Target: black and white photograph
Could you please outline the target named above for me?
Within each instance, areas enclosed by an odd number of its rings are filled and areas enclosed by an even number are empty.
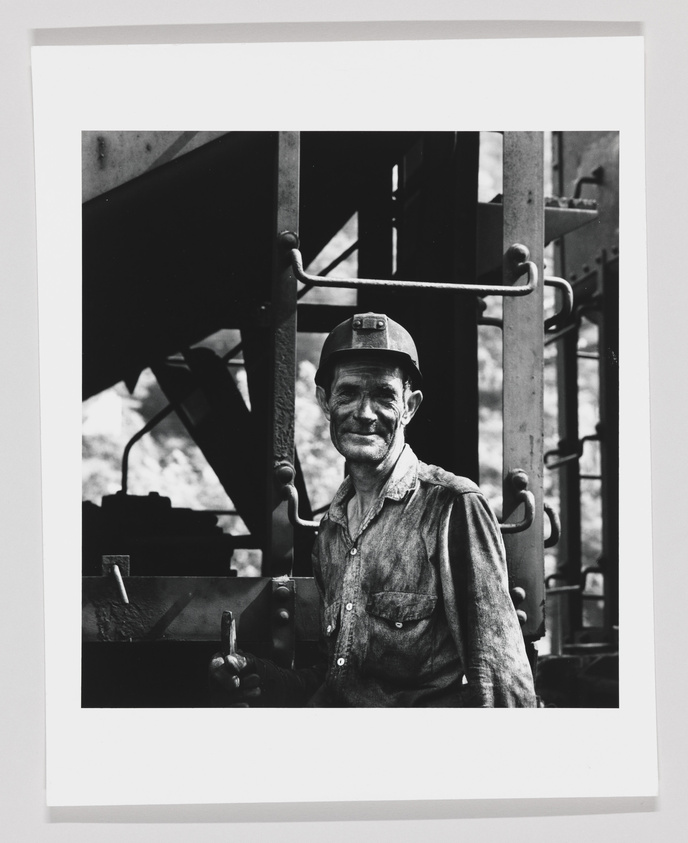
[[[83,243],[83,627],[81,695],[82,707],[516,707],[607,708],[619,705],[618,396],[619,370],[619,132],[559,130],[509,131],[84,131],[82,137]]]
[[[585,39],[587,63],[575,63],[581,40],[501,40],[498,59],[490,41],[444,41],[142,45],[34,50],[46,654],[47,801],[53,807],[452,800],[647,796],[656,791],[648,414],[641,39]],[[360,753],[348,750],[319,774],[338,740],[375,747],[380,763],[360,765]],[[276,98],[274,80],[286,67],[295,86]],[[611,55],[616,62],[602,85],[596,66]],[[230,756],[237,764],[228,789],[224,773]],[[524,103],[515,90],[537,90],[539,95]],[[289,776],[277,757],[295,759]]]

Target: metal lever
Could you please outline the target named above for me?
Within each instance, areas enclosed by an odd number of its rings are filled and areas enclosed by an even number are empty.
[[[102,568],[102,572],[104,576],[111,574],[114,578],[123,603],[128,605],[130,603],[123,580],[122,573],[123,571],[125,576],[129,576],[130,566],[130,557],[126,555],[104,555],[101,560]]]
[[[231,611],[227,610],[222,612],[221,627],[221,645],[222,653],[224,657],[232,656],[236,655],[236,622]]]
[[[511,534],[522,532],[529,528],[532,524],[534,519],[535,499],[533,493],[528,491],[527,487],[529,482],[526,472],[521,469],[511,469],[507,475],[507,479],[511,484],[513,488],[517,490],[516,499],[519,504],[523,503],[525,507],[525,511],[523,519],[519,522],[513,523],[502,523],[499,525],[502,533]]]
[[[278,235],[279,242],[282,247],[289,250],[293,274],[301,282],[310,286],[348,288],[371,287],[390,287],[400,289],[421,289],[471,293],[478,296],[490,295],[505,296],[524,296],[536,289],[538,282],[538,272],[536,264],[529,260],[529,251],[524,245],[514,244],[507,251],[507,260],[513,265],[512,269],[515,278],[528,272],[528,283],[518,286],[466,284],[458,284],[442,282],[408,281],[401,280],[329,277],[305,273],[303,266],[303,260],[299,247],[299,238],[295,233],[287,231]]]
[[[294,484],[295,470],[292,464],[283,460],[275,466],[275,476],[277,481],[281,486],[281,492],[283,499],[287,501],[288,505],[288,515],[290,523],[294,526],[315,530],[319,529],[319,522],[301,519],[298,514],[298,508],[299,504],[298,493]]]

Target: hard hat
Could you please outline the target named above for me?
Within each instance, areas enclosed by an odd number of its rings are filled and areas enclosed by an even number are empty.
[[[420,387],[422,380],[415,343],[407,330],[384,314],[368,312],[357,314],[335,327],[327,337],[322,349],[319,366],[315,376],[315,383],[320,386],[325,386],[330,365],[342,357],[357,353],[380,353],[392,358],[398,358],[398,364],[403,368],[407,369],[415,389]]]

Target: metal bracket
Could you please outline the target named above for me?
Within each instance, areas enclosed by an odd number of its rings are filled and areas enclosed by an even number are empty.
[[[123,580],[123,576],[130,576],[130,557],[127,555],[104,555],[101,560],[103,576],[113,576],[117,585],[118,590],[124,604],[130,604]]]
[[[536,289],[538,282],[538,272],[536,264],[529,260],[529,251],[524,245],[513,244],[507,251],[506,259],[511,266],[514,277],[518,278],[525,274],[529,275],[527,283],[519,286],[467,284],[458,284],[442,282],[408,281],[393,279],[378,279],[331,277],[309,274],[304,271],[302,254],[299,249],[299,238],[295,233],[286,231],[278,235],[279,244],[290,253],[293,274],[301,283],[311,286],[347,288],[378,287],[388,287],[400,289],[412,289],[437,290],[458,293],[471,293],[478,296],[493,295],[509,297],[524,296]]]
[[[273,651],[273,659],[280,667],[293,668],[295,644],[295,581],[285,576],[272,579],[272,608],[271,612]]]
[[[533,493],[527,490],[529,480],[528,475],[521,469],[511,469],[506,478],[517,492],[516,497],[517,503],[523,503],[525,507],[525,511],[523,519],[519,522],[513,523],[500,523],[500,529],[503,534],[512,534],[522,532],[529,528],[533,524],[534,516],[535,499]]]

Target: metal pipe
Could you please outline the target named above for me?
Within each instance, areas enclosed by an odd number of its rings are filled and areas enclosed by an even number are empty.
[[[560,330],[561,326],[567,321],[573,312],[574,296],[572,287],[565,279],[554,276],[546,276],[544,279],[544,285],[556,288],[562,293],[562,306],[559,312],[547,318],[544,323],[545,331],[550,331],[554,333]]]
[[[128,487],[128,472],[129,456],[131,449],[136,442],[140,440],[143,436],[154,428],[174,410],[173,405],[170,404],[165,407],[149,420],[140,430],[135,433],[127,443],[124,449],[122,459],[122,491],[126,496]]]
[[[515,244],[508,249],[507,257],[514,265],[514,276],[519,277],[528,272],[528,283],[518,286],[465,284],[457,284],[441,282],[407,281],[396,279],[375,279],[334,277],[324,278],[318,275],[309,274],[304,271],[302,255],[298,248],[298,238],[296,234],[287,231],[278,235],[282,247],[289,249],[294,276],[302,283],[312,286],[347,288],[380,287],[389,287],[399,289],[416,289],[471,293],[478,296],[491,295],[514,297],[527,295],[537,288],[538,280],[537,266],[528,259],[529,253],[525,246]]]
[[[561,533],[561,523],[558,515],[551,505],[544,503],[544,509],[545,513],[548,517],[550,525],[550,534],[543,544],[546,549],[557,545],[559,541]]]

